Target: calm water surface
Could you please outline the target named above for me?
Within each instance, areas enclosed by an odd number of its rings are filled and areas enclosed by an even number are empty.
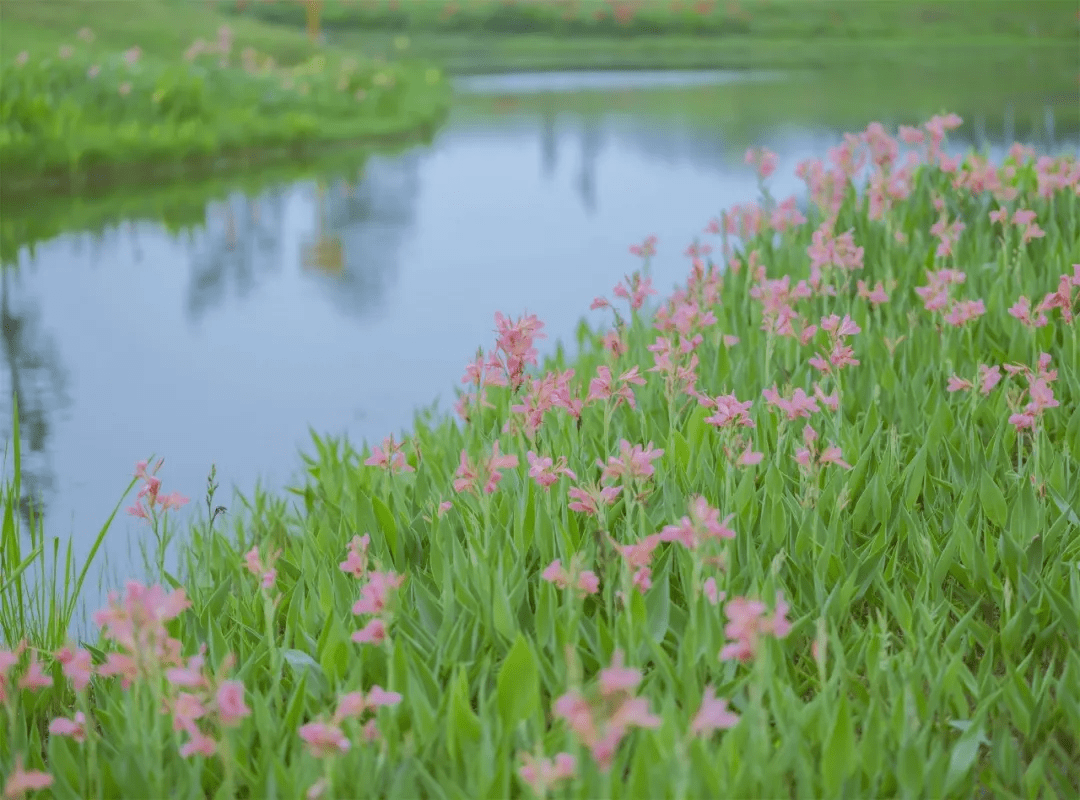
[[[755,198],[756,179],[741,157],[749,144],[765,144],[781,155],[772,190],[780,197],[801,191],[794,165],[838,142],[844,129],[829,119],[790,119],[781,105],[751,120],[731,107],[712,109],[706,94],[688,111],[686,88],[731,84],[732,74],[618,76],[612,74],[492,77],[463,81],[460,107],[431,145],[370,160],[360,173],[278,186],[251,197],[241,193],[207,204],[202,224],[173,234],[159,221],[125,221],[94,233],[73,231],[18,252],[15,267],[3,269],[2,315],[7,381],[0,410],[6,425],[12,388],[18,392],[23,429],[24,484],[45,500],[47,534],[74,537],[80,558],[118,499],[137,459],[163,455],[164,491],[178,490],[199,502],[212,461],[224,489],[280,488],[298,476],[310,431],[372,441],[408,427],[417,406],[451,407],[463,368],[477,348],[493,344],[493,313],[536,313],[546,323],[546,348],[572,339],[581,316],[602,320],[587,307],[637,265],[626,249],[651,233],[660,239],[652,276],[661,293],[682,281],[689,264],[682,251],[723,208]],[[952,148],[987,147],[997,158],[1016,137],[1055,151],[1080,152],[1080,141],[1051,104],[1020,122],[1007,110],[973,120]],[[111,575],[132,574],[132,539],[148,536],[137,520],[121,515],[107,543]],[[889,98],[878,98],[882,121],[917,122],[922,118],[889,118]]]

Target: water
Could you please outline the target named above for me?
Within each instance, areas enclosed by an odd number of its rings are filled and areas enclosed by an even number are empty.
[[[889,124],[917,122],[929,115],[880,89],[864,94],[861,106],[816,104],[808,89],[781,83],[762,90],[760,74],[741,85],[725,72],[708,81],[697,72],[688,76],[588,75],[521,76],[467,80],[453,117],[430,145],[370,159],[361,170],[273,186],[159,214],[166,220],[138,219],[139,197],[132,216],[88,231],[63,231],[69,220],[92,220],[98,199],[75,205],[45,200],[19,218],[28,226],[59,217],[58,230],[31,248],[8,237],[1,303],[7,383],[0,409],[6,424],[12,387],[18,390],[23,431],[24,485],[45,501],[47,534],[73,537],[81,560],[140,458],[164,456],[163,491],[179,490],[199,504],[211,462],[224,489],[282,488],[299,475],[301,449],[310,449],[309,430],[374,442],[409,427],[414,409],[434,403],[449,410],[465,365],[479,346],[491,347],[494,312],[535,313],[547,324],[545,347],[572,342],[579,319],[606,320],[587,306],[638,265],[626,248],[653,233],[660,242],[652,276],[662,294],[684,279],[689,264],[682,251],[721,210],[756,197],[756,178],[742,157],[750,144],[765,144],[781,155],[772,190],[780,198],[802,190],[792,171],[801,159],[820,156],[847,131],[877,118]],[[972,98],[973,118],[951,148],[987,147],[998,159],[1014,137],[1080,155],[1075,108],[1036,93],[999,108]],[[138,573],[137,541],[150,536],[139,521],[121,514],[106,543],[111,575]],[[822,99],[838,93],[832,85],[820,89]]]

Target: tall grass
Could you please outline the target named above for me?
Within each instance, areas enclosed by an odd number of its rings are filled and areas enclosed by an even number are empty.
[[[3,480],[0,489],[3,505],[2,526],[0,536],[0,646],[11,647],[23,639],[44,650],[56,650],[68,640],[86,579],[123,500],[136,483],[133,478],[120,500],[96,535],[81,566],[76,564],[71,537],[63,546],[59,537],[46,538],[42,517],[33,498],[23,498],[21,476],[21,446],[17,397],[12,398],[12,433],[10,443],[13,460],[11,471],[7,472],[7,451],[5,451]]]

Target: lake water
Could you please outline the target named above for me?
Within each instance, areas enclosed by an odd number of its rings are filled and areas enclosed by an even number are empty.
[[[742,158],[747,146],[762,143],[781,155],[772,190],[779,198],[802,190],[792,171],[801,159],[822,156],[844,133],[877,119],[889,124],[920,122],[939,108],[919,108],[881,86],[842,108],[825,101],[843,91],[832,85],[817,87],[823,102],[773,76],[694,73],[685,76],[646,74],[531,75],[463,80],[455,113],[431,144],[368,160],[361,170],[228,195],[206,203],[194,220],[121,219],[93,231],[65,230],[32,248],[8,239],[2,298],[5,374],[0,413],[9,431],[11,389],[18,392],[23,436],[24,485],[44,500],[47,535],[73,536],[80,559],[127,484],[137,459],[164,456],[163,490],[179,490],[199,505],[210,465],[216,463],[222,489],[281,488],[300,474],[299,449],[309,449],[309,431],[347,435],[359,445],[408,428],[415,408],[435,402],[449,409],[465,365],[479,346],[491,347],[494,312],[538,314],[546,325],[545,347],[572,341],[576,327],[591,302],[638,265],[626,249],[652,233],[659,238],[653,281],[662,293],[683,280],[689,263],[682,252],[725,207],[755,199],[757,180]],[[1017,138],[1047,150],[1080,153],[1075,99],[1049,90],[1040,98],[1037,84],[1030,95],[996,105],[977,92],[959,92],[949,110],[975,109],[951,149],[988,148],[996,158]],[[121,513],[106,543],[112,575],[137,573],[131,541],[149,535],[137,521]],[[21,214],[40,219],[56,213],[58,201],[46,200]],[[63,212],[75,219],[105,200],[88,200]]]

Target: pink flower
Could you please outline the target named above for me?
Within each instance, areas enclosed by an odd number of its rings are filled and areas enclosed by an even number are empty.
[[[354,691],[339,696],[338,705],[333,718],[336,725],[342,721],[349,718],[360,718],[367,709],[367,704],[366,699],[363,693],[358,691]]]
[[[719,591],[714,577],[710,577],[705,580],[703,587],[703,592],[710,604],[715,606],[727,595],[724,591]]]
[[[530,754],[522,754],[523,765],[518,769],[518,774],[534,793],[542,797],[561,782],[573,778],[576,773],[576,760],[573,755],[561,751],[553,759],[537,758]]]
[[[633,311],[639,310],[644,304],[645,300],[648,296],[657,294],[656,290],[653,288],[651,278],[641,276],[639,272],[634,272],[632,276],[624,276],[624,283],[617,284],[613,289],[613,294],[617,297],[628,300]]]
[[[85,714],[81,710],[75,713],[74,719],[62,718],[57,718],[52,721],[49,726],[49,730],[50,734],[65,736],[69,736],[77,742],[81,743],[85,741],[86,734],[85,725]]]
[[[30,792],[46,789],[52,785],[54,779],[50,774],[41,771],[24,769],[21,756],[17,755],[15,759],[15,767],[13,771],[7,778],[4,785],[4,798],[18,798]]]
[[[775,387],[763,390],[763,395],[768,405],[775,407],[784,412],[789,421],[802,417],[809,418],[811,414],[819,412],[816,398],[808,396],[805,391],[800,388],[795,389],[791,398],[787,399],[781,397]]]
[[[739,401],[734,393],[727,395],[718,396],[713,400],[709,400],[704,404],[716,410],[713,414],[705,419],[705,422],[718,428],[733,427],[740,427],[755,428],[755,422],[749,418],[749,411],[752,405],[752,401]]]
[[[560,589],[565,589],[573,585],[581,596],[598,593],[599,587],[599,578],[591,571],[581,569],[580,553],[572,559],[569,571],[563,567],[560,558],[553,561],[542,573],[542,579],[553,584]]]
[[[272,566],[280,556],[283,550],[279,549],[269,554],[266,564],[261,561],[259,553],[258,546],[254,546],[244,555],[245,565],[248,571],[259,578],[264,589],[269,589],[274,585],[277,575],[277,570]]]
[[[668,525],[660,532],[659,537],[662,541],[677,542],[694,551],[707,539],[735,539],[735,532],[726,525],[734,516],[729,514],[721,523],[718,509],[712,508],[703,496],[694,496],[689,503],[689,516],[684,516],[677,525]]]
[[[136,503],[127,509],[128,514],[147,520],[151,520],[151,514],[157,506],[163,512],[173,509],[177,509],[186,504],[189,500],[178,492],[167,494],[160,494],[161,480],[156,474],[163,464],[163,459],[159,459],[151,472],[146,472],[148,464],[145,460],[136,463],[135,477],[144,482],[138,493]],[[146,502],[146,507],[142,506],[144,498]]]
[[[623,439],[619,442],[620,453],[619,457],[609,457],[607,465],[601,460],[597,459],[597,465],[603,468],[601,479],[604,483],[611,483],[620,478],[634,480],[638,479],[643,480],[653,476],[655,471],[651,462],[660,458],[665,453],[663,449],[654,449],[651,440],[644,448],[640,445],[631,446],[627,440]]]
[[[613,381],[609,367],[602,365],[597,368],[597,377],[591,380],[586,403],[616,397],[616,407],[621,402],[625,402],[633,409],[637,409],[634,395],[630,385],[645,385],[645,379],[639,376],[638,369],[636,365],[621,375],[618,379]]]
[[[499,455],[499,443],[497,439],[493,444],[492,454],[486,461],[474,465],[469,459],[466,450],[461,450],[459,467],[455,472],[456,478],[453,483],[454,491],[461,492],[470,491],[478,494],[478,488],[481,478],[486,479],[482,490],[488,494],[494,493],[502,477],[500,470],[510,468],[515,468],[518,464],[517,455]]]
[[[354,535],[348,546],[348,557],[338,565],[340,569],[358,579],[365,576],[367,568],[367,550],[370,543],[370,535],[366,533],[362,536]]]
[[[386,608],[389,597],[390,591],[400,587],[404,581],[405,576],[387,572],[372,572],[368,574],[369,581],[361,588],[361,596],[353,606],[352,613],[357,615],[364,614],[381,614]]]
[[[52,678],[44,673],[41,665],[38,659],[36,651],[31,651],[31,659],[26,671],[19,681],[18,684],[20,688],[26,688],[32,691],[51,686],[53,682]]]
[[[980,363],[979,370],[980,393],[987,397],[992,390],[1002,379],[1001,371],[999,366],[989,367]]]
[[[375,466],[383,469],[392,474],[403,472],[413,472],[414,468],[406,462],[402,449],[405,443],[395,443],[394,438],[391,434],[383,442],[381,447],[377,446],[373,448],[371,456],[363,462],[367,466]]]
[[[352,641],[361,644],[369,644],[380,645],[385,641],[387,633],[385,623],[380,618],[374,618],[367,623],[363,628],[353,633],[351,637]]]
[[[221,723],[226,726],[232,726],[251,713],[251,709],[245,705],[245,689],[242,682],[234,680],[222,681],[218,688],[215,699]]]
[[[368,707],[373,708],[394,706],[398,704],[402,701],[403,697],[400,693],[384,690],[379,685],[374,685],[368,694],[367,701]]]
[[[701,705],[691,725],[691,734],[698,737],[705,738],[717,730],[731,729],[739,722],[739,716],[728,709],[728,700],[716,698],[715,687],[708,685],[705,689]]]
[[[172,702],[173,730],[178,731],[185,730],[194,736],[198,730],[196,721],[206,715],[207,709],[197,695],[187,692],[180,692]]]
[[[561,456],[557,464],[551,457],[540,457],[531,450],[527,452],[527,459],[530,466],[529,474],[541,487],[548,488],[556,482],[561,473],[573,480],[577,479],[576,474],[566,466],[566,458]]]
[[[524,371],[526,366],[537,364],[537,352],[534,346],[535,340],[546,337],[540,331],[544,326],[535,315],[526,315],[513,322],[497,311],[495,317],[498,335],[496,347],[496,351],[502,354],[501,366],[509,384],[514,390],[524,383]]]
[[[1032,329],[1042,327],[1048,324],[1048,319],[1045,313],[1038,309],[1033,316],[1030,301],[1026,296],[1021,296],[1015,304],[1008,309],[1008,313],[1015,318],[1019,320],[1026,326]]]
[[[577,587],[579,591],[586,595],[595,594],[599,591],[599,578],[592,570],[584,570],[579,573],[577,580]]]
[[[736,462],[736,466],[751,466],[759,464],[764,459],[764,452],[752,451],[752,443],[748,443],[745,449],[739,456]]]
[[[308,746],[309,751],[315,758],[322,758],[339,753],[347,752],[350,748],[351,743],[338,726],[324,722],[313,722],[301,726],[298,733]]]
[[[971,389],[973,386],[972,382],[961,378],[954,374],[948,378],[947,389],[948,392],[966,391]]]
[[[641,245],[630,245],[629,252],[634,255],[647,258],[655,254],[657,238],[655,235],[648,235]]]
[[[568,505],[568,509],[595,516],[598,515],[600,506],[612,505],[622,490],[622,486],[609,486],[604,488],[592,487],[588,489],[577,487],[569,487],[568,494],[571,501]]]
[[[63,674],[72,681],[73,686],[76,691],[82,691],[88,686],[92,673],[92,657],[89,651],[80,648],[73,650],[69,647],[64,647],[53,655],[62,665]]]
[[[217,750],[217,742],[197,729],[196,729],[190,731],[191,739],[180,748],[181,756],[186,758],[197,755],[207,758],[213,757]]]
[[[761,180],[766,180],[774,173],[778,163],[778,158],[777,154],[765,148],[759,148],[755,147],[747,150],[745,154],[745,164],[755,167]]]
[[[723,660],[737,659],[744,662],[752,660],[757,653],[761,636],[768,633],[780,639],[787,635],[791,627],[785,616],[790,607],[783,599],[782,593],[778,592],[774,612],[771,617],[765,617],[766,606],[759,601],[737,597],[725,604],[725,612],[729,620],[725,628],[725,634],[731,641],[720,651],[719,658]]]
[[[623,654],[621,650],[616,650],[613,657],[612,664],[608,667],[601,671],[599,678],[600,691],[602,695],[609,696],[623,692],[632,692],[638,685],[642,678],[641,670],[625,667],[623,661]]]

